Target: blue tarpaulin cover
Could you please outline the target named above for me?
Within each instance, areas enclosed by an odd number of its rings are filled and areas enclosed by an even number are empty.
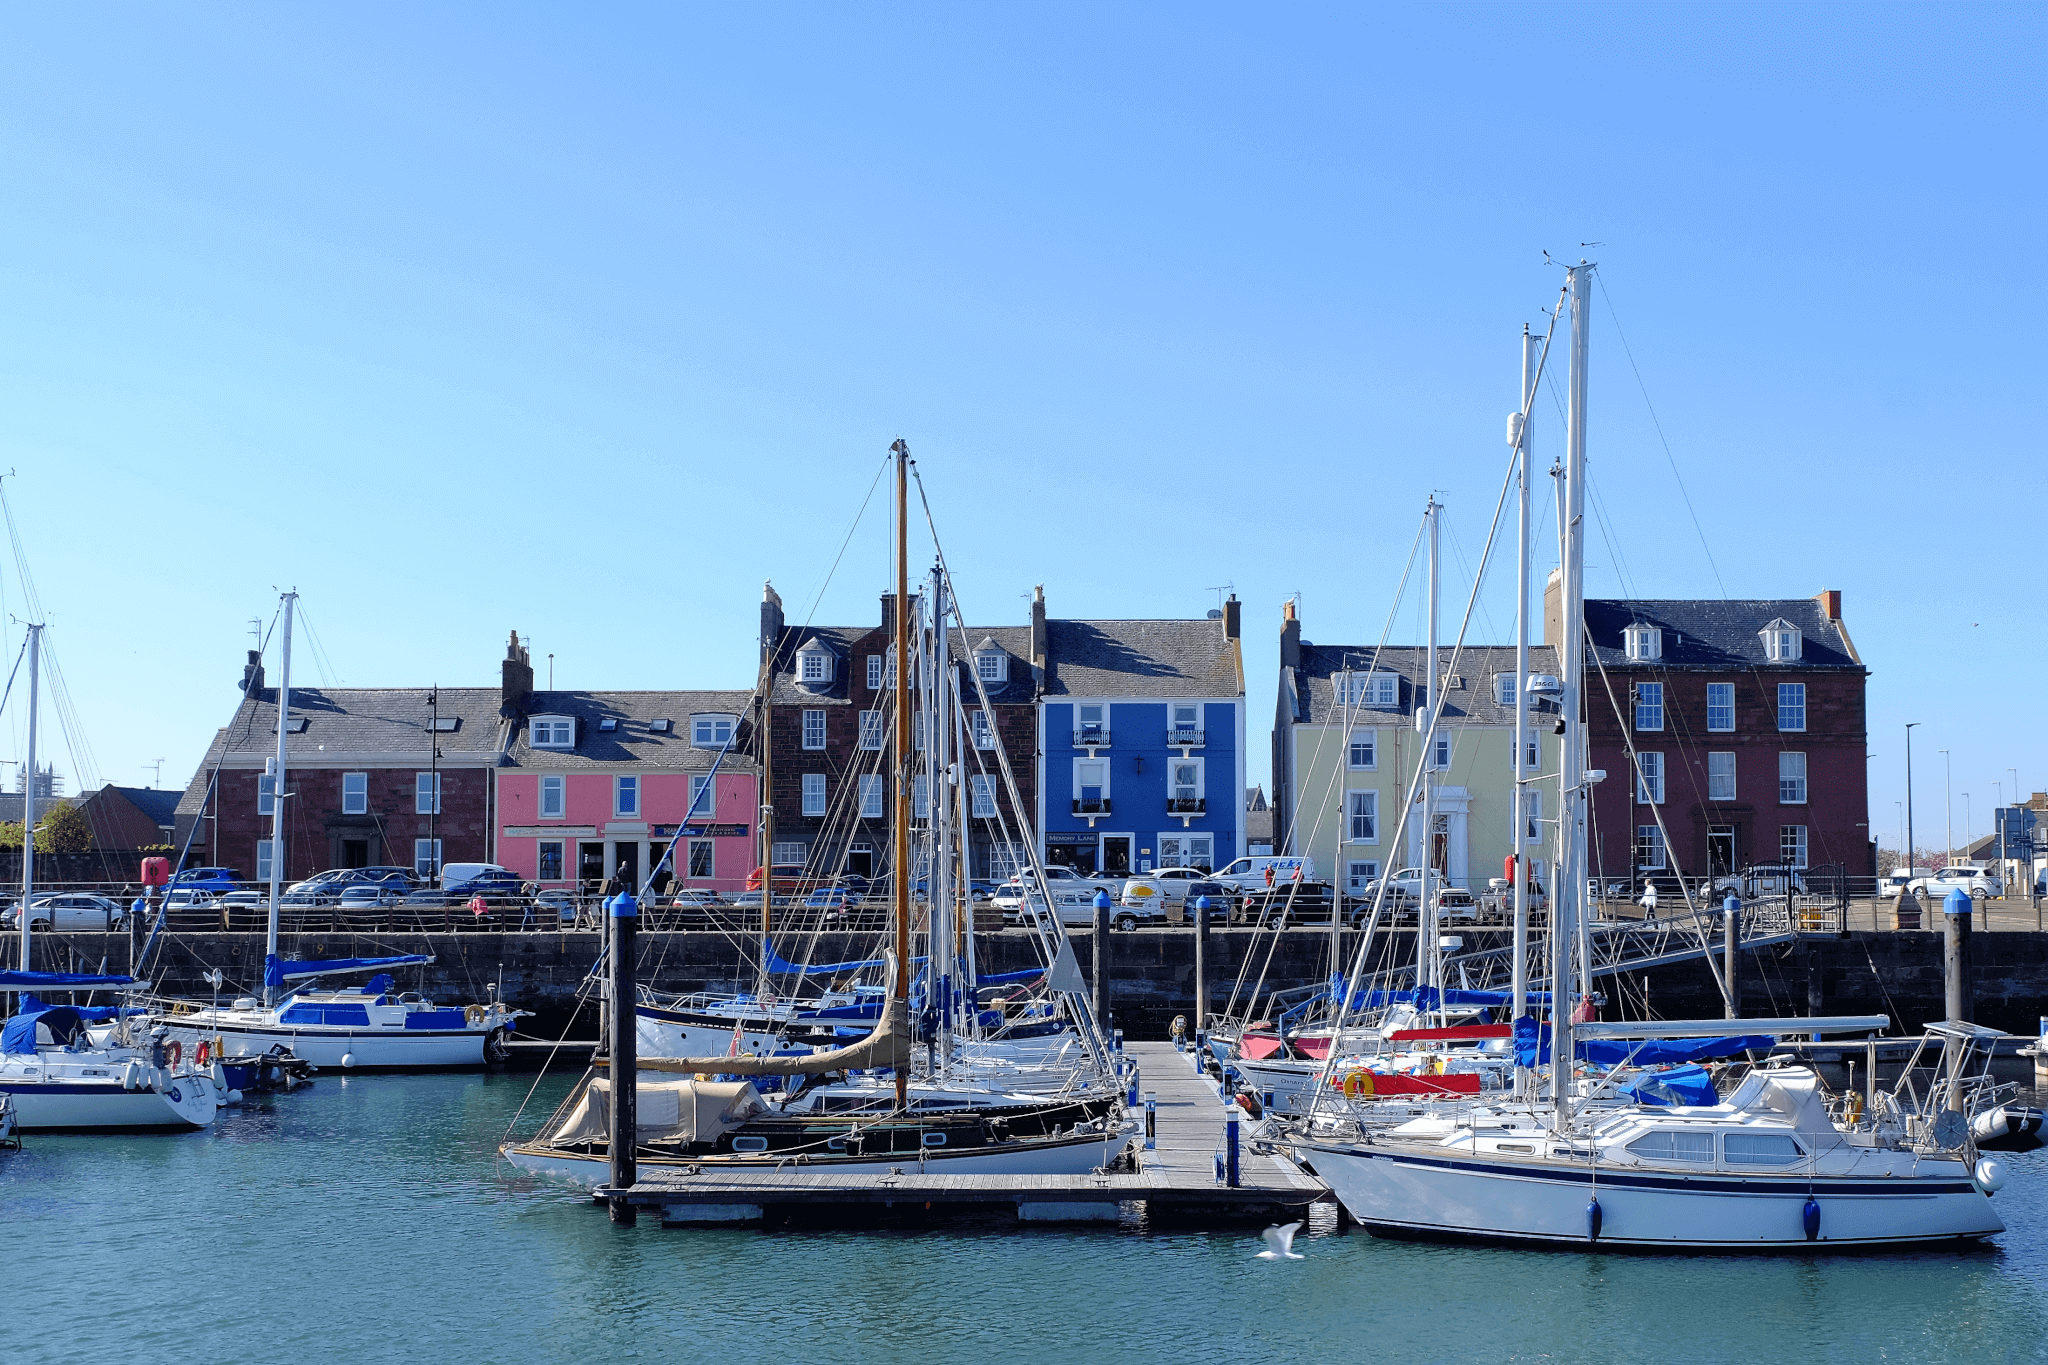
[[[1423,988],[1393,991],[1352,991],[1348,1009],[1379,1007],[1395,1003],[1411,1003],[1424,1010],[1446,1007],[1499,1007],[1508,1003],[1511,994],[1506,991]],[[1333,1001],[1343,997],[1343,978],[1332,976],[1328,996]],[[1530,1003],[1548,1004],[1549,996],[1543,992],[1529,992],[1525,999]]]
[[[1646,1040],[1574,1040],[1574,1057],[1607,1066],[1630,1063],[1644,1066],[1693,1062],[1749,1051],[1767,1051],[1776,1045],[1776,1038],[1764,1035],[1742,1035],[1715,1039]],[[1546,1064],[1550,1061],[1550,1030],[1548,1025],[1526,1016],[1514,1021],[1516,1064],[1524,1067]]]
[[[60,1045],[67,1044],[84,1030],[84,1023],[76,1009],[70,1006],[47,1006],[35,1012],[18,1014],[8,1019],[0,1029],[0,1053],[17,1054],[34,1054],[37,1049],[37,1027],[49,1028],[55,1042]]]
[[[107,989],[139,984],[133,977],[66,973],[8,971],[0,970],[0,990],[71,989]]]
[[[1687,1065],[1663,1071],[1643,1074],[1617,1092],[1624,1098],[1647,1104],[1701,1106],[1716,1105],[1720,1100],[1706,1068],[1696,1065]]]
[[[371,970],[377,968],[431,963],[434,959],[429,955],[406,955],[398,956],[310,961],[278,961],[280,982],[329,974]]]
[[[104,1022],[117,1018],[123,1013],[122,1008],[117,1006],[86,1007],[82,1006],[71,1006],[82,1020],[93,1023]],[[20,1013],[31,1014],[60,1007],[50,1002],[44,1001],[31,994],[25,994],[22,999]],[[138,1015],[146,1012],[141,1006],[129,1008],[128,1013]]]

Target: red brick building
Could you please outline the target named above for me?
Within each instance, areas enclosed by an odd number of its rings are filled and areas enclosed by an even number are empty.
[[[1826,591],[1813,598],[1781,600],[1589,600],[1584,607],[1589,651],[1584,700],[1592,766],[1608,775],[1593,791],[1594,866],[1603,879],[1719,875],[1753,865],[1838,866],[1851,877],[1874,874],[1867,794],[1865,691],[1868,674],[1845,627],[1839,591]],[[1555,583],[1546,603],[1546,641],[1555,644],[1560,620]],[[1632,741],[1643,768],[1631,782],[1628,742]]]

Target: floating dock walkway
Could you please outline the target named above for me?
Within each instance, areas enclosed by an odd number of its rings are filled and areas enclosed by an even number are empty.
[[[939,1174],[920,1172],[913,1160],[897,1174],[821,1174],[794,1168],[692,1174],[668,1169],[648,1173],[624,1194],[629,1204],[658,1211],[665,1226],[781,1221],[796,1215],[872,1214],[877,1208],[951,1214],[998,1211],[1008,1205],[1022,1222],[1115,1222],[1125,1204],[1143,1203],[1148,1219],[1187,1222],[1302,1218],[1308,1205],[1329,1198],[1327,1187],[1284,1159],[1254,1154],[1244,1144],[1241,1124],[1238,1185],[1231,1187],[1216,1178],[1216,1156],[1224,1147],[1226,1118],[1238,1111],[1224,1105],[1216,1084],[1195,1068],[1195,1056],[1165,1043],[1136,1043],[1125,1046],[1140,1068],[1139,1090],[1153,1093],[1156,1105],[1156,1146],[1145,1150],[1142,1125],[1134,1145],[1138,1170],[1062,1176]],[[595,1197],[606,1202],[617,1192],[604,1188]]]

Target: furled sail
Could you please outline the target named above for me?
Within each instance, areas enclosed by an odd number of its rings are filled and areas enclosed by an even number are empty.
[[[832,1072],[909,1067],[913,1057],[908,1002],[894,998],[893,985],[896,968],[892,953],[889,957],[891,992],[875,1028],[865,1037],[845,1047],[799,1056],[732,1056],[701,1058],[637,1058],[639,1070],[753,1076],[823,1075]]]

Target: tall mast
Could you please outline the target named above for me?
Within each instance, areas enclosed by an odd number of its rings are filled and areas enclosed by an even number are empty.
[[[927,882],[932,961],[945,969],[933,974],[938,983],[938,1033],[933,1047],[943,1060],[950,1060],[954,1006],[953,995],[957,972],[953,918],[950,839],[952,828],[950,773],[951,733],[948,717],[952,672],[947,635],[947,614],[940,572],[935,564],[930,577],[927,600],[933,605],[928,616],[932,664],[925,674],[926,711],[925,715],[929,860]]]
[[[910,666],[909,647],[907,549],[907,444],[899,438],[891,447],[896,456],[896,558],[897,580],[895,619],[895,759],[896,775],[893,870],[896,968],[893,997],[908,1006],[910,966],[910,844],[911,718],[906,696]],[[899,1065],[895,1072],[897,1110],[907,1109],[908,1066]]]
[[[1431,494],[1427,507],[1428,539],[1427,632],[1427,715],[1417,717],[1425,726],[1420,759],[1423,767],[1422,814],[1421,904],[1418,911],[1418,964],[1427,963],[1426,977],[1421,984],[1442,988],[1438,919],[1435,902],[1437,870],[1434,866],[1435,846],[1435,756],[1438,742],[1436,731],[1442,708],[1443,679],[1440,674],[1438,653],[1440,580],[1438,555],[1440,508]],[[1439,994],[1437,1010],[1441,1020],[1442,1004]]]
[[[1522,337],[1522,369],[1519,410],[1511,422],[1510,439],[1517,444],[1516,472],[1518,503],[1516,650],[1514,693],[1513,786],[1511,808],[1511,852],[1513,856],[1513,925],[1510,1020],[1519,1020],[1527,1011],[1529,925],[1527,848],[1527,801],[1525,761],[1530,733],[1526,696],[1529,660],[1530,448],[1538,348],[1526,325]],[[1517,1066],[1516,1093],[1525,1093],[1529,1070]]]
[[[29,634],[29,685],[27,757],[27,779],[24,790],[24,833],[19,955],[19,969],[24,972],[32,971],[30,908],[33,896],[37,785],[39,778],[37,754],[41,624],[32,624],[27,627]]]
[[[1552,1060],[1553,1093],[1560,1130],[1569,1123],[1569,1081],[1573,1068],[1572,1017],[1578,993],[1571,985],[1571,948],[1575,938],[1580,946],[1580,970],[1585,971],[1587,850],[1585,756],[1582,702],[1584,678],[1583,543],[1586,473],[1586,429],[1587,355],[1590,302],[1590,267],[1584,262],[1569,272],[1571,334],[1567,413],[1567,446],[1562,527],[1560,656],[1565,735],[1560,758],[1560,786],[1564,801],[1559,812],[1563,860],[1555,879],[1552,938],[1557,965],[1552,978],[1553,1051]]]
[[[272,810],[273,828],[272,832],[263,1002],[266,1007],[276,1004],[276,992],[272,982],[271,964],[277,960],[279,929],[279,908],[285,857],[285,804],[287,792],[287,730],[290,692],[291,642],[296,590],[283,594],[284,609],[277,708],[277,744],[274,765]]]
[[[772,695],[776,680],[776,658],[780,640],[764,638],[762,646],[760,721],[759,734],[760,764],[758,817],[761,859],[761,930],[763,945],[761,987],[764,993],[768,983],[768,948],[772,932],[774,806],[772,780]]]

